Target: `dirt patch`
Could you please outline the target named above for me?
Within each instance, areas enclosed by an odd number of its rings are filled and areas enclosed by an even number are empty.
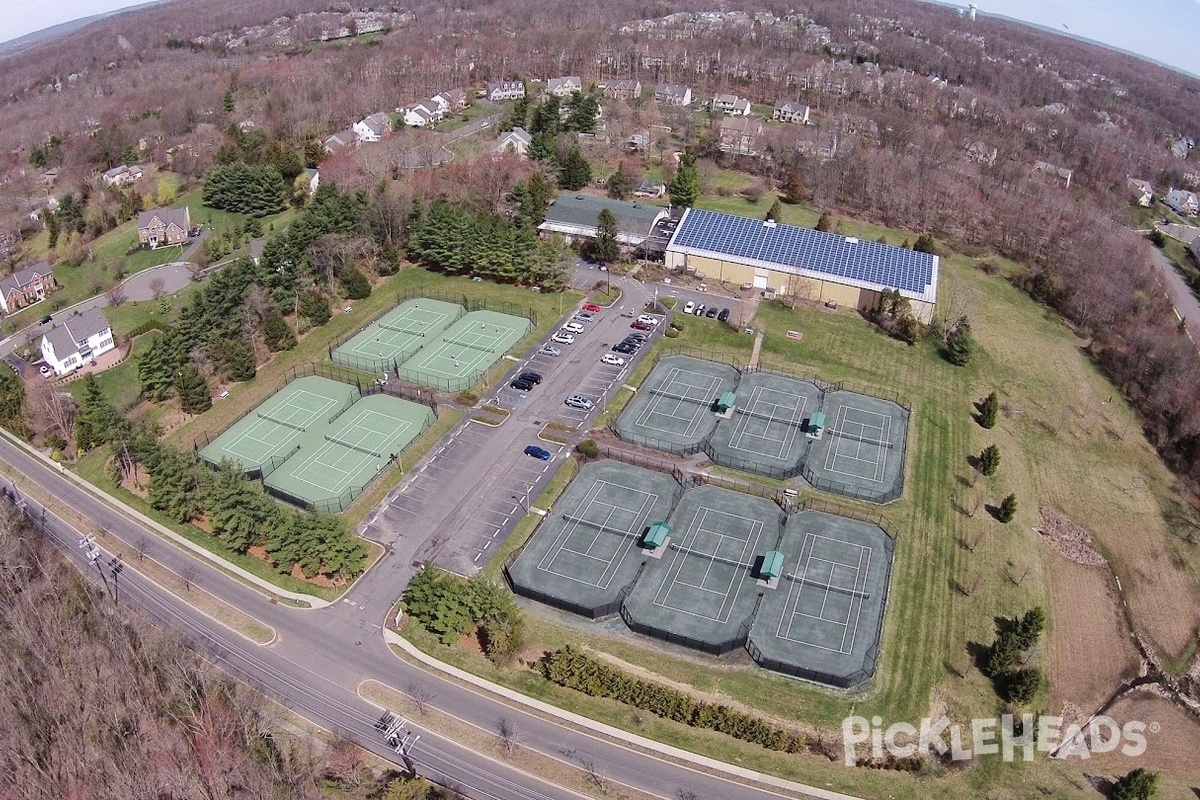
[[[301,580],[316,586],[327,588],[331,588],[336,586],[335,582],[327,576],[320,574],[311,577],[307,577],[301,567],[298,563],[294,563],[289,573],[291,577]]]
[[[1112,776],[1123,774],[1137,767],[1163,773],[1192,782],[1200,781],[1200,761],[1194,755],[1200,751],[1200,721],[1187,712],[1174,705],[1154,691],[1148,689],[1134,693],[1115,704],[1107,713],[1119,725],[1136,720],[1146,724],[1146,749],[1143,755],[1134,757],[1122,754],[1119,749],[1113,752],[1095,755],[1081,763],[1089,773],[1099,773]],[[1165,796],[1177,797],[1182,795],[1161,793]]]
[[[1096,550],[1090,534],[1063,514],[1052,508],[1042,507],[1039,511],[1039,528],[1035,529],[1045,543],[1061,555],[1080,565],[1107,567],[1107,560]]]
[[[1052,633],[1047,668],[1051,689],[1050,712],[1059,716],[1071,717],[1093,713],[1107,700],[1122,682],[1139,674],[1140,659],[1129,638],[1124,617],[1107,569],[1075,563],[1064,557],[1054,557],[1048,560]]]
[[[133,494],[143,499],[148,498],[148,488],[151,477],[144,465],[139,464],[133,474],[125,477],[120,483],[121,487]]]

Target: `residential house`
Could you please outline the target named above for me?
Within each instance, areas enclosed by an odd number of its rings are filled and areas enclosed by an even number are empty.
[[[324,140],[323,145],[326,152],[332,154],[336,154],[354,146],[358,142],[353,128],[349,128],[330,136]]]
[[[565,76],[547,79],[546,88],[546,93],[564,99],[570,98],[576,92],[582,92],[582,84],[579,76]]]
[[[0,307],[6,313],[10,313],[43,300],[47,294],[58,287],[48,262],[43,260],[32,265],[16,271],[0,279]]]
[[[115,347],[111,326],[103,312],[95,308],[76,312],[64,319],[43,335],[40,348],[43,359],[54,371],[57,376],[66,375]]]
[[[524,158],[532,141],[532,137],[523,127],[516,127],[511,130],[502,133],[497,139],[492,148],[493,153],[510,153]]]
[[[305,168],[302,173],[304,180],[304,189],[306,194],[310,196],[314,194],[319,187],[320,179],[319,170],[315,168]]]
[[[1033,167],[1033,173],[1060,179],[1065,180],[1065,186],[1069,188],[1073,179],[1073,170],[1061,167],[1042,161],[1036,161]]]
[[[648,179],[644,179],[635,191],[633,196],[641,198],[660,198],[666,195],[666,185],[660,182],[653,182]]]
[[[649,130],[632,134],[627,141],[627,145],[630,150],[636,152],[644,152],[648,151],[652,142],[651,134]]]
[[[692,101],[691,88],[686,86],[673,84],[658,84],[655,89],[654,100],[660,104],[681,107],[685,107],[690,105]]]
[[[606,85],[603,91],[603,96],[607,99],[620,100],[627,101],[640,98],[642,93],[642,86],[639,80],[632,79],[622,79]]]
[[[809,116],[810,112],[809,106],[797,102],[787,101],[789,102],[777,103],[774,108],[772,119],[779,122],[803,124],[810,124]]]
[[[442,119],[443,111],[435,100],[431,99],[415,106],[406,111],[403,118],[404,124],[413,127],[424,127],[434,125]]]
[[[43,215],[45,213],[53,213],[59,206],[59,201],[52,195],[32,202],[29,206],[29,218],[44,225],[45,221]]]
[[[1200,211],[1200,201],[1195,193],[1187,190],[1172,188],[1162,200],[1165,204],[1181,215],[1188,216],[1196,216]]]
[[[741,155],[753,156],[758,154],[758,141],[763,132],[762,117],[754,116],[726,118],[721,121],[719,147],[723,152],[731,152]]]
[[[525,97],[525,87],[522,81],[512,81],[488,82],[486,92],[486,98],[493,102],[511,100],[517,100]]]
[[[1148,208],[1152,205],[1154,197],[1153,188],[1149,182],[1142,180],[1130,178],[1128,182],[1133,201],[1139,206]]]
[[[390,116],[383,112],[376,112],[353,125],[352,129],[357,141],[369,143],[380,142],[383,136],[392,131],[392,121]]]
[[[1183,137],[1174,141],[1169,148],[1172,155],[1179,159],[1183,159],[1187,157],[1193,145],[1193,141],[1187,137]]]
[[[138,180],[142,177],[142,172],[140,167],[136,165],[131,166],[125,165],[120,165],[101,174],[101,179],[105,186],[114,186],[119,187],[127,185]]]
[[[176,209],[158,208],[140,213],[138,219],[138,234],[140,244],[154,249],[159,246],[168,246],[187,243],[191,229],[189,208],[186,206]]]
[[[468,104],[468,96],[465,90],[459,88],[455,88],[440,93],[434,96],[433,100],[437,102],[441,108],[443,114],[450,113],[456,113],[465,110]]]
[[[989,166],[994,165],[998,155],[998,149],[994,147],[990,147],[982,141],[977,140],[968,144],[966,148],[967,159],[973,163]]]
[[[710,102],[710,108],[714,110],[720,110],[725,114],[731,116],[745,116],[749,114],[751,110],[751,104],[749,100],[744,98],[740,98],[735,95],[727,94],[717,94]]]

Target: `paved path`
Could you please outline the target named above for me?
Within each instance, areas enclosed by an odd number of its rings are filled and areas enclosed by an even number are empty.
[[[1178,315],[1184,322],[1190,337],[1200,336],[1200,303],[1187,282],[1171,262],[1161,251],[1149,244],[1152,262],[1157,268],[1163,280],[1164,288]]]

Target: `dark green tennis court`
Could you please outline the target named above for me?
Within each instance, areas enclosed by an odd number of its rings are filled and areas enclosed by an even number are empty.
[[[331,351],[330,356],[335,363],[369,372],[395,372],[401,363],[413,356],[417,351],[440,336],[443,331],[466,313],[461,305],[445,301],[423,298],[418,298],[405,301],[376,321],[368,325],[359,333]]]
[[[614,425],[614,430],[621,439],[678,454],[694,453],[702,449],[716,428],[719,419],[713,413],[718,400],[737,385],[739,374],[733,367],[687,356],[664,357],[651,372]]]
[[[909,411],[895,402],[848,391],[830,391],[825,394],[822,410],[825,416],[825,427],[820,438],[812,440],[803,475],[813,486],[849,496],[876,502],[887,502],[897,499],[902,494],[909,416]]]
[[[784,479],[798,474],[808,452],[810,440],[805,436],[805,427],[812,415],[820,409],[823,397],[821,388],[811,381],[767,372],[757,372],[741,376],[736,391],[736,400],[731,418],[719,420],[707,452],[716,464]]]

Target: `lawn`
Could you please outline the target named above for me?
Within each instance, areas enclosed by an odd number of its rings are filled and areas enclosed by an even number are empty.
[[[150,347],[161,334],[155,330],[137,338],[129,356],[119,364],[96,375],[96,381],[106,397],[120,412],[124,413],[131,409],[138,401],[141,390],[136,357]],[[68,389],[76,401],[82,401],[83,395],[84,380],[76,380],[68,384]]]

